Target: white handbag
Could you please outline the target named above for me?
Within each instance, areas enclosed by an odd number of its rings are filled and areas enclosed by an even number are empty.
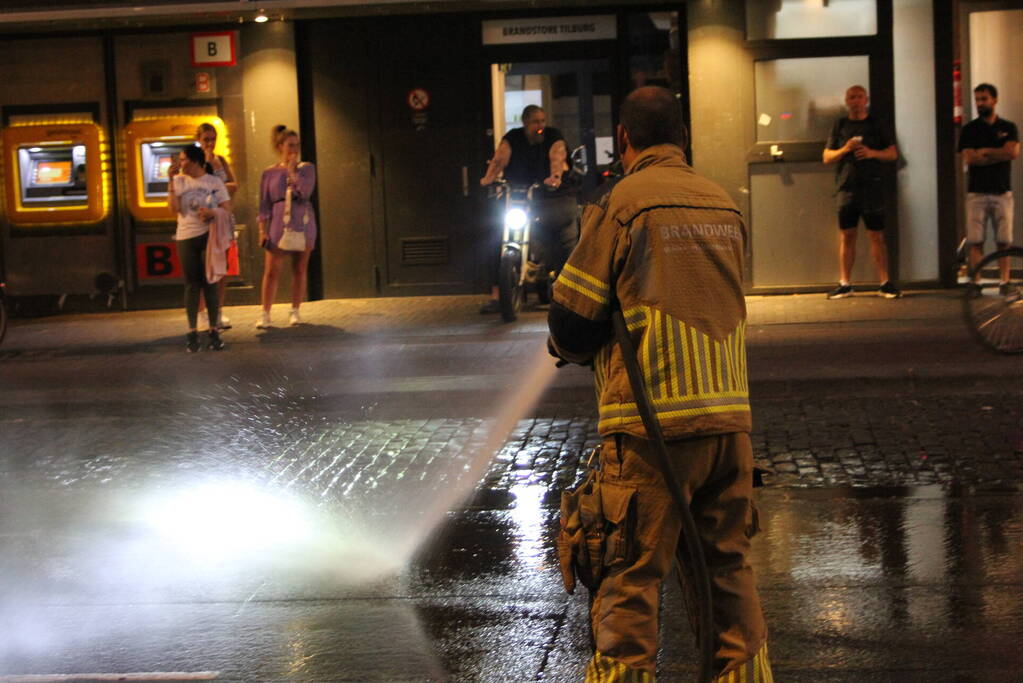
[[[294,251],[301,252],[306,250],[306,241],[304,232],[297,231],[290,229],[292,206],[292,186],[289,177],[289,180],[286,191],[284,214],[283,220],[284,224],[284,231],[277,245],[278,248],[285,251]],[[306,223],[308,223],[308,215],[306,215]]]
[[[282,235],[277,245],[278,248],[285,251],[294,251],[301,252],[306,250],[306,242],[304,232],[295,231],[285,227]]]

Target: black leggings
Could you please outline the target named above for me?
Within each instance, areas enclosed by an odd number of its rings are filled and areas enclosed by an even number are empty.
[[[205,275],[205,255],[208,238],[208,233],[194,238],[177,241],[178,256],[181,264],[185,281],[185,306],[189,329],[195,329],[197,324],[199,297],[201,289],[207,305],[208,315],[211,325],[215,325],[219,319],[219,302],[215,285],[207,282]]]

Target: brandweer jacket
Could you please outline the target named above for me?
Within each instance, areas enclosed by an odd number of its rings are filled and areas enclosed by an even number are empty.
[[[549,321],[552,351],[564,359],[579,363],[593,362],[599,405],[599,433],[626,433],[646,438],[618,345],[614,343],[610,317],[613,306],[620,305],[639,356],[639,363],[667,439],[751,431],[744,333],[746,317],[742,275],[747,233],[739,211],[721,187],[696,175],[676,145],[659,145],[642,150],[620,182],[584,210],[580,241],[555,282]]]

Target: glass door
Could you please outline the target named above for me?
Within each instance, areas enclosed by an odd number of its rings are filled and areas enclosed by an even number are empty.
[[[822,152],[834,121],[845,114],[844,94],[849,85],[869,83],[869,58],[864,55],[852,56],[772,59],[754,62],[757,144],[748,157],[750,179],[753,282],[755,288],[827,285],[837,280],[837,246],[839,237],[834,198],[834,167],[822,164]],[[856,280],[873,278],[868,239],[863,237],[857,241],[857,256],[853,275]]]
[[[862,85],[870,94],[870,112],[889,125],[893,123],[892,29],[891,0],[834,0],[823,3],[808,3],[803,0],[780,0],[770,3],[746,0],[746,44],[753,59],[754,110],[747,112],[749,126],[755,131],[753,146],[747,152],[750,200],[751,276],[753,291],[820,291],[834,285],[839,275],[838,251],[839,235],[835,197],[835,167],[823,165],[822,154],[834,122],[846,114],[844,94],[851,85]],[[888,209],[886,216],[890,268],[893,272],[897,263],[896,220],[893,173],[885,188]],[[876,282],[868,240],[860,226],[853,280]]]

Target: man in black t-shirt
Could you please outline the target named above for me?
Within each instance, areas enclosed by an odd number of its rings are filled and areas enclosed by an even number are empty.
[[[823,154],[823,163],[836,165],[836,194],[840,235],[839,255],[840,263],[840,285],[828,294],[829,299],[845,298],[853,294],[850,278],[854,263],[858,224],[861,216],[871,240],[871,250],[880,283],[878,294],[886,298],[898,298],[902,292],[889,280],[887,248],[884,237],[884,164],[894,162],[898,156],[897,149],[886,127],[875,117],[868,113],[868,97],[866,89],[856,84],[846,91],[845,98],[848,115],[835,122]]]
[[[527,105],[522,114],[523,126],[509,131],[503,138],[480,183],[484,186],[490,185],[502,175],[513,185],[530,185],[541,182],[551,188],[560,188],[563,172],[567,171],[567,148],[560,130],[547,126],[546,112],[538,105]]]
[[[1020,144],[1016,124],[996,116],[997,90],[992,84],[982,83],[973,90],[978,117],[965,125],[961,131],[958,148],[964,163],[969,166],[968,192],[966,201],[967,221],[967,241],[970,245],[970,264],[974,267],[981,258],[987,220],[991,219],[995,232],[995,239],[999,250],[1008,246],[1013,242],[1013,198],[1011,190],[1011,161],[1018,159]],[[1009,258],[1000,259],[1000,289],[1002,294],[1011,294]]]
[[[488,186],[502,176],[513,186],[529,186],[539,183],[544,185],[546,191],[534,193],[536,200],[534,210],[540,218],[538,236],[547,254],[547,266],[558,271],[577,240],[575,225],[577,207],[574,195],[567,191],[561,191],[563,174],[568,171],[568,152],[564,137],[558,129],[547,126],[546,112],[538,105],[527,105],[522,113],[522,127],[510,130],[503,138],[488,166],[486,173],[480,180],[481,186]],[[499,312],[497,285],[492,285],[491,299],[480,311],[486,313]],[[496,283],[496,261],[493,276]]]

